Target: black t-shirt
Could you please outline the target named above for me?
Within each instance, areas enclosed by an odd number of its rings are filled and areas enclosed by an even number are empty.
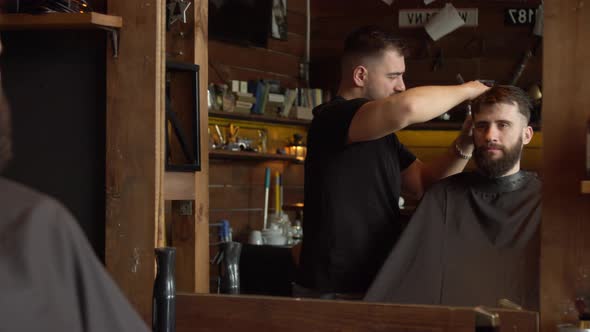
[[[335,99],[314,109],[314,117],[308,133],[308,149],[305,163],[304,236],[298,283],[306,287],[325,292],[357,293],[366,291],[397,239],[403,228],[399,220],[398,202],[401,189],[401,172],[415,161],[416,157],[401,144],[394,133],[376,140],[347,144],[349,126],[356,111],[369,100],[363,99],[346,100],[340,97]]]

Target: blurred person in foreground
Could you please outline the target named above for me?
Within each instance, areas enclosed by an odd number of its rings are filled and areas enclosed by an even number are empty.
[[[148,327],[123,295],[99,261],[73,216],[58,202],[50,197],[0,176],[0,291],[1,331],[148,331]],[[0,79],[0,175],[12,156],[10,108],[3,92]],[[2,52],[2,45],[0,40],[0,56]]]

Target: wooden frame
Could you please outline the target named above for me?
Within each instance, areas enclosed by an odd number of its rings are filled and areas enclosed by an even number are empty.
[[[108,7],[110,12],[121,16],[125,19],[121,43],[124,47],[118,60],[111,59],[107,62],[108,76],[107,123],[108,127],[107,158],[107,267],[127,296],[145,317],[149,317],[153,276],[153,255],[155,227],[162,215],[163,139],[163,78],[164,70],[163,53],[164,26],[162,0],[157,0],[154,5],[137,11],[137,1],[121,1],[109,0]],[[584,142],[590,99],[586,98],[584,87],[590,78],[583,62],[590,53],[590,48],[585,41],[585,32],[590,32],[590,11],[580,8],[577,0],[545,2],[544,84],[543,145],[544,199],[541,250],[541,315],[543,331],[553,331],[558,322],[576,317],[563,315],[561,304],[575,295],[579,269],[587,264],[590,205],[589,196],[580,194],[580,184],[584,176]],[[208,150],[203,149],[203,172],[194,175],[196,197],[192,248],[194,253],[189,260],[194,263],[189,289],[208,291],[208,249],[199,247],[208,244]],[[194,0],[195,21],[192,59],[201,64],[207,63],[207,2]],[[191,305],[186,307],[197,312],[203,308],[210,311],[224,299],[202,295],[199,300],[202,306]],[[216,308],[219,312],[216,320],[224,324],[229,314],[243,315],[240,310],[234,311],[228,309]],[[274,299],[261,299],[249,302],[259,307],[278,305],[284,303]],[[240,297],[227,297],[248,312],[248,299]],[[362,319],[380,309],[358,311],[354,319]],[[208,71],[202,65],[200,75],[202,82],[207,80]],[[207,126],[207,114],[201,114],[201,126]],[[138,132],[134,126],[142,122],[142,131]],[[333,310],[343,310],[342,305],[336,303]],[[179,308],[185,299],[179,296]],[[201,97],[207,91],[201,88]]]
[[[177,73],[182,72],[189,73],[191,77],[192,91],[190,110],[191,112],[190,116],[192,132],[187,137],[184,133],[171,106],[172,101],[170,100],[172,97],[169,93],[168,85],[172,84],[171,80],[166,82],[166,121],[165,130],[166,152],[166,171],[185,171],[189,172],[201,170],[201,166],[200,113],[200,102],[199,89],[200,85],[199,74],[199,65],[188,63],[170,61],[166,61],[166,71],[167,75],[175,72]],[[172,163],[171,158],[171,140],[169,127],[172,127],[174,133],[182,148],[184,155],[187,160],[185,163]],[[191,141],[187,142],[190,136]]]

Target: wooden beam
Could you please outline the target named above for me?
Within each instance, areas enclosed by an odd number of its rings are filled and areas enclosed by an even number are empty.
[[[109,13],[123,17],[127,21],[121,32],[121,51],[117,59],[107,56],[107,91],[106,180],[106,229],[105,258],[107,268],[121,289],[145,320],[149,322],[151,318],[151,295],[155,276],[154,261],[154,250],[158,220],[163,217],[161,187],[163,168],[162,132],[163,128],[163,59],[164,0],[154,0],[149,7],[138,0],[128,1],[108,0]]]
[[[165,172],[164,179],[163,190],[163,194],[164,200],[195,200],[195,173],[191,172]]]
[[[196,271],[195,266],[195,213],[194,209],[195,205],[195,201],[171,201],[170,218],[172,232],[171,245],[176,248],[176,288],[177,292],[195,292],[195,275]]]

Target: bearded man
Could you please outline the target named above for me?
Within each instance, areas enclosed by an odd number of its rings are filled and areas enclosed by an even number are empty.
[[[523,146],[531,141],[534,132],[529,125],[531,104],[529,98],[521,89],[511,86],[495,86],[473,101],[473,125],[474,157],[477,167],[476,171],[457,174],[435,184],[425,195],[398,243],[388,257],[366,295],[365,300],[369,301],[466,306],[484,305],[496,306],[499,299],[508,299],[528,309],[538,309],[538,231],[541,218],[541,183],[534,174],[520,169],[520,163]]]

